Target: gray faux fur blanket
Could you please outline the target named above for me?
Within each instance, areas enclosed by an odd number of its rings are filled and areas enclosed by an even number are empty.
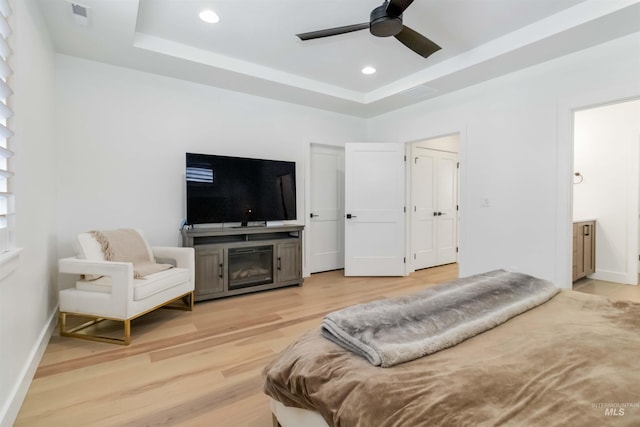
[[[386,299],[348,307],[328,314],[322,321],[322,336],[365,358],[373,365],[387,367],[422,357],[457,344],[464,340],[501,324],[513,317],[546,302],[558,293],[559,289],[550,282],[525,274],[498,270],[476,275],[431,287],[414,295]]]

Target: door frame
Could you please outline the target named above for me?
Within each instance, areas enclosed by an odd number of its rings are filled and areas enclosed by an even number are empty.
[[[462,209],[461,205],[463,188],[462,181],[462,168],[463,144],[464,136],[462,131],[455,131],[421,139],[407,143],[407,156],[409,160],[415,155],[415,150],[419,145],[451,136],[457,136],[457,151],[455,151],[458,158],[459,166],[457,170],[457,204],[459,208],[456,214],[456,238],[458,250],[456,257],[456,262],[461,272],[461,255],[463,251],[461,245],[462,226],[460,213]],[[411,227],[413,218],[413,210],[409,207],[413,206],[413,189],[412,176],[413,162],[408,161],[406,171],[407,178],[406,187],[407,187],[406,200],[408,215],[406,219],[406,233],[407,237],[406,246],[406,250],[409,262],[407,263],[408,273],[415,272],[416,269],[411,256],[413,244],[412,243],[412,231]],[[423,148],[452,153],[453,151],[440,146],[426,147]],[[462,276],[462,273],[458,273]]]
[[[627,184],[630,187],[626,196],[624,205],[618,206],[618,210],[626,219],[620,218],[620,223],[624,223],[625,236],[639,236],[638,224],[639,210],[638,199],[640,159],[637,152],[626,152],[627,162],[625,170],[628,175]],[[638,238],[628,238],[622,241],[617,241],[611,245],[620,249],[624,248],[624,253],[619,255],[616,260],[627,267],[621,271],[611,271],[597,268],[597,262],[595,272],[588,277],[596,279],[631,285],[638,285],[638,255],[640,251]],[[624,100],[619,102],[609,102],[604,104],[573,110],[572,154],[575,163],[576,150],[575,118],[578,113],[606,107],[611,107],[631,102],[640,103],[640,98]],[[575,186],[572,186],[572,218],[575,204],[574,195]],[[629,148],[637,150],[640,145],[640,138]],[[599,218],[596,217],[596,228],[602,230],[602,223],[598,224]],[[602,216],[607,219],[607,214]],[[596,247],[598,241],[596,236]],[[599,176],[595,176],[596,181]]]
[[[574,113],[580,110],[632,100],[640,98],[640,91],[637,85],[624,85],[597,91],[584,93],[558,100],[557,119],[557,168],[556,231],[555,282],[557,286],[567,289],[572,289],[573,223],[573,179],[574,159],[573,155],[574,139]]]

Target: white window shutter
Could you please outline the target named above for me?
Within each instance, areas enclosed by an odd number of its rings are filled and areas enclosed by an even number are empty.
[[[15,173],[11,167],[11,159],[14,153],[11,148],[11,139],[13,135],[10,118],[13,114],[10,102],[10,98],[13,92],[11,88],[11,80],[12,70],[10,64],[11,49],[9,41],[11,34],[10,17],[12,12],[8,0],[0,0],[0,254],[14,247],[13,235],[14,227],[15,206],[14,195],[11,190],[11,180]]]

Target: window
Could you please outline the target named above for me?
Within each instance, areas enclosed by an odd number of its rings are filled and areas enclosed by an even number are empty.
[[[11,166],[11,158],[14,154],[11,148],[11,139],[12,135],[10,118],[13,114],[10,106],[10,98],[12,94],[11,83],[11,72],[10,61],[11,49],[8,42],[11,32],[9,21],[11,10],[8,0],[0,0],[0,254],[14,247],[13,235],[14,221],[14,196],[11,190],[11,179],[14,175]]]

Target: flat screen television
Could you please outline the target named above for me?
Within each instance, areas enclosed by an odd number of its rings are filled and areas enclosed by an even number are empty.
[[[296,220],[296,193],[295,162],[223,156],[204,154],[186,153],[187,224],[228,223],[239,222],[246,226],[248,222],[259,222],[289,220]]]

